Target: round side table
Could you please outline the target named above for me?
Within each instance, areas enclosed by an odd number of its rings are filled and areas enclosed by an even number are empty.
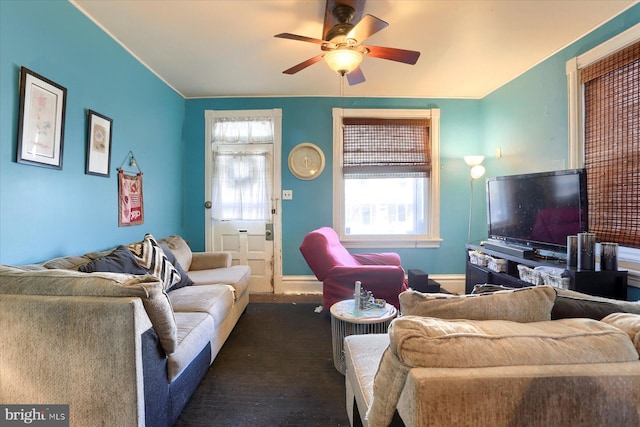
[[[384,308],[375,308],[354,312],[354,299],[349,299],[333,304],[330,309],[332,330],[332,338],[334,365],[337,370],[344,375],[346,371],[344,349],[344,337],[351,335],[382,333],[386,333],[389,325],[393,319],[397,316],[397,309],[393,306],[387,303]]]

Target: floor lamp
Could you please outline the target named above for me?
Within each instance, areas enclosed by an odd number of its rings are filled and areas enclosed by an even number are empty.
[[[473,203],[473,184],[474,180],[481,178],[485,173],[485,167],[481,165],[485,157],[481,155],[472,155],[468,156],[464,156],[465,163],[470,167],[470,203],[469,216],[468,233],[468,237],[467,242],[470,242],[472,221]]]

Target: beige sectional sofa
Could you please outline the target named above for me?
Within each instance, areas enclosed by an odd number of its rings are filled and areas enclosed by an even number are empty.
[[[613,313],[600,320],[577,318],[550,320],[556,291],[545,286],[480,295],[426,295],[410,290],[399,297],[403,315],[392,322],[388,334],[358,335],[348,336],[345,341],[347,411],[352,425],[383,426],[400,424],[408,426],[540,427],[577,425],[582,426],[640,426],[640,314]]]
[[[0,266],[0,395],[0,402],[7,404],[69,404],[71,426],[103,425],[116,426],[168,426],[174,423],[248,304],[251,273],[247,266],[231,265],[230,253],[193,253],[182,237],[173,236],[157,240],[146,236],[143,241],[105,251],[53,259],[39,264],[18,267]],[[135,257],[137,248],[142,258],[157,257],[145,274],[114,272],[123,266],[123,257],[130,261],[127,247]],[[109,265],[108,271],[81,272],[77,269],[95,268],[96,262]]]

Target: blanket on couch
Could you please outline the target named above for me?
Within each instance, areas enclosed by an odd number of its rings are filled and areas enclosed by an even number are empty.
[[[368,424],[373,427],[387,426],[391,421],[410,369],[418,367],[447,368],[473,368],[528,365],[556,365],[601,363],[638,362],[639,355],[628,334],[616,327],[591,319],[569,319],[524,323],[501,320],[450,320],[407,315],[394,320],[389,328],[390,343],[383,355],[374,382],[372,403],[367,413]],[[584,351],[586,346],[591,351]]]

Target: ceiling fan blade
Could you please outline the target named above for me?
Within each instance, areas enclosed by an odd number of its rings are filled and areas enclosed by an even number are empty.
[[[354,39],[361,43],[372,35],[385,28],[390,24],[372,15],[366,14],[363,19],[359,21],[351,31],[347,34],[347,38]]]
[[[408,64],[413,65],[416,63],[420,55],[420,52],[416,51],[385,47],[375,46],[364,46],[368,51],[367,55],[373,57],[384,59],[391,60]]]
[[[317,62],[321,61],[323,58],[324,54],[322,54],[311,58],[284,71],[282,72],[285,74],[294,74],[306,68],[311,65],[315,64]]]
[[[350,86],[356,85],[364,82],[365,78],[363,73],[360,67],[358,67],[347,74],[346,74],[348,82]]]
[[[322,44],[326,43],[326,41],[309,37],[294,34],[288,33],[282,33],[274,36],[274,37],[294,40],[313,43],[318,44]]]
[[[354,9],[354,14],[350,22],[359,22],[362,17],[365,4],[365,0],[327,0],[326,4],[322,38],[326,40],[328,32],[336,25],[340,23],[338,19],[334,16],[333,11],[337,4],[349,6]]]

